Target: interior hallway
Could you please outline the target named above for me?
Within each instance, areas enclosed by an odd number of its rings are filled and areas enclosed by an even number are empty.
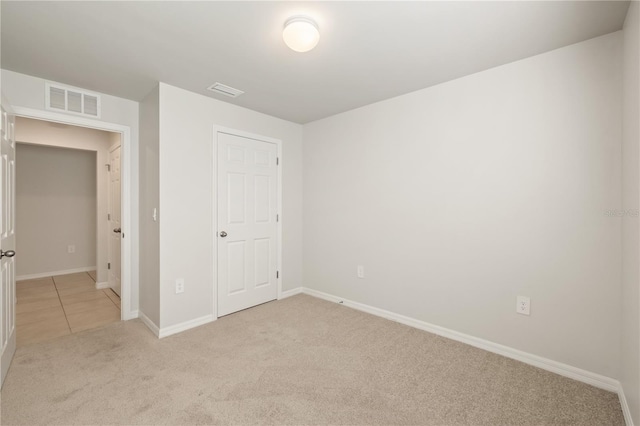
[[[95,286],[95,271],[20,281],[16,285],[17,302],[16,309],[17,343],[18,347],[102,326],[120,320],[120,298],[110,289],[98,290]]]

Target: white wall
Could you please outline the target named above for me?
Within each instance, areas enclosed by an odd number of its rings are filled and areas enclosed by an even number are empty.
[[[99,121],[127,126],[131,129],[131,183],[131,213],[132,221],[126,235],[131,238],[131,242],[133,255],[131,261],[131,274],[132,278],[131,287],[131,310],[135,312],[138,308],[138,267],[139,250],[138,243],[139,239],[138,220],[139,213],[138,202],[139,195],[138,188],[138,130],[139,126],[138,103],[133,101],[103,94],[101,98],[101,117]],[[0,77],[2,81],[2,91],[12,106],[41,110],[45,110],[45,80],[40,78],[30,76],[2,69]]]
[[[304,125],[304,286],[407,316],[611,377],[619,376],[620,334],[620,218],[606,216],[606,211],[620,207],[621,33],[615,33]],[[518,315],[515,311],[517,294],[531,297],[531,316]],[[356,278],[357,264],[365,265],[365,279]]]
[[[624,26],[623,77],[623,175],[622,264],[623,268],[622,307],[622,360],[620,380],[635,424],[640,425],[640,280],[639,219],[636,213],[640,207],[640,174],[639,170],[640,150],[640,9],[639,2],[631,2]]]
[[[214,193],[212,185],[213,164],[212,149],[214,124],[279,139],[283,142],[282,174],[283,178],[283,209],[282,216],[283,238],[283,266],[282,277],[284,290],[299,287],[302,282],[301,264],[302,238],[302,126],[161,83],[160,92],[160,282],[161,328],[167,327],[212,314],[214,273],[213,243]],[[175,278],[185,278],[185,293],[175,294]]]
[[[140,258],[140,311],[159,328],[160,322],[160,297],[159,222],[153,220],[153,209],[159,207],[159,90],[157,85],[140,104],[140,250],[143,254]]]
[[[114,134],[103,131],[74,126],[69,126],[38,120],[16,117],[16,140],[19,142],[33,144],[94,151],[96,155],[96,160],[98,165],[108,164],[108,149]],[[108,175],[106,168],[94,167],[95,176],[94,178],[97,183],[97,202],[96,211],[97,237],[94,261],[81,266],[97,266],[97,283],[107,283],[108,241],[107,203],[108,189]],[[66,270],[72,268],[59,268],[39,271],[43,273]],[[18,243],[22,239],[21,235],[17,235]],[[17,232],[30,232],[26,229],[22,229]],[[18,275],[28,274],[20,271]],[[20,214],[16,218],[20,222]]]
[[[17,276],[31,275],[84,268],[96,267],[96,231],[96,152],[32,145],[18,144],[16,150],[16,251],[20,254],[16,259]],[[69,245],[75,245],[75,252],[70,254],[67,249]]]

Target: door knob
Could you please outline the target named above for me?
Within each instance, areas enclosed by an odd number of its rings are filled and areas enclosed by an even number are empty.
[[[121,233],[121,228],[116,228],[112,231],[115,233]]]
[[[219,236],[223,238],[227,237],[228,233],[227,235],[227,232],[223,231],[221,231],[219,235],[221,235]]]
[[[4,251],[0,250],[0,259],[4,257],[14,257],[16,253],[12,250]]]

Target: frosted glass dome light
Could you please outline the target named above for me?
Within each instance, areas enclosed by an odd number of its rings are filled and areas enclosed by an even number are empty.
[[[304,16],[295,16],[287,19],[283,32],[283,40],[288,47],[297,52],[306,52],[314,48],[318,43],[320,35],[317,25],[311,18]]]

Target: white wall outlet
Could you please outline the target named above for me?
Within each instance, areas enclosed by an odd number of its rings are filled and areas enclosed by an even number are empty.
[[[517,296],[517,301],[516,312],[519,314],[526,315],[530,315],[530,299],[529,297],[521,296]]]
[[[152,218],[154,222],[157,222],[158,217],[157,212],[157,208],[153,208]]]
[[[68,253],[70,254],[75,253],[75,245],[68,245]]]
[[[176,294],[179,294],[184,292],[184,280],[183,278],[179,278],[178,280],[177,278],[175,283],[176,287],[175,290]]]
[[[364,277],[364,266],[362,265],[358,265],[357,268],[357,277],[361,279],[365,278]]]

